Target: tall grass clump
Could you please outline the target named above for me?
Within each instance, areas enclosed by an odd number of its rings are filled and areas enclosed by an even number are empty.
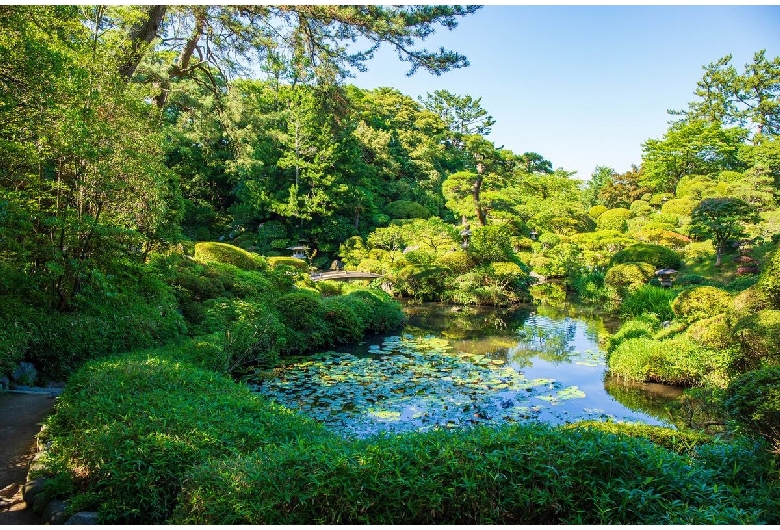
[[[213,460],[194,470],[185,485],[171,522],[175,524],[563,524],[737,524],[777,522],[777,485],[771,481],[764,454],[741,453],[742,463],[758,473],[756,477],[721,469],[716,459],[699,462],[697,451],[708,452],[707,445],[689,451],[669,450],[641,437],[603,432],[588,428],[553,428],[542,425],[515,425],[496,429],[483,427],[454,432],[438,431],[357,441],[326,440],[296,446],[287,445],[234,459]],[[665,438],[673,446],[684,446],[687,442],[675,443]],[[717,447],[708,451],[729,452]]]
[[[621,342],[609,355],[608,363],[610,372],[629,381],[640,382],[650,381],[682,386],[699,386],[711,381],[720,384],[728,380],[729,367],[734,363],[734,350],[715,351],[703,347],[690,340],[686,335],[677,335],[667,339],[657,340],[645,337],[632,338]]]
[[[103,523],[163,523],[171,514],[189,470],[212,459],[232,459],[279,445],[315,438],[325,432],[318,424],[256,397],[246,387],[212,371],[199,368],[186,357],[198,349],[191,346],[183,349],[174,347],[145,351],[89,362],[72,376],[49,423],[51,446],[48,452],[49,468],[57,471],[58,482],[70,484],[70,510],[97,509]],[[201,353],[210,349],[200,345]]]
[[[674,313],[671,306],[672,302],[678,294],[674,291],[650,285],[644,285],[626,294],[621,302],[619,310],[620,314],[623,318],[630,318],[639,316],[643,314],[654,314],[660,321],[671,321],[674,317]]]

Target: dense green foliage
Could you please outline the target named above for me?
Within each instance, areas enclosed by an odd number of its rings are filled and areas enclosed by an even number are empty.
[[[586,183],[534,152],[514,153],[485,139],[495,121],[476,97],[439,90],[415,100],[390,87],[367,90],[344,83],[351,69],[362,68],[383,42],[411,67],[438,74],[469,63],[454,51],[427,52],[418,45],[439,26],[451,29],[476,6],[30,6],[6,6],[0,16],[0,376],[10,375],[21,360],[33,363],[42,381],[71,379],[51,424],[54,489],[77,494],[70,509],[99,508],[105,522],[292,523],[643,523],[777,523],[777,472],[760,446],[715,443],[648,428],[589,424],[559,430],[534,425],[345,442],[292,412],[259,400],[227,376],[274,368],[284,355],[307,353],[398,328],[405,320],[396,296],[466,305],[510,305],[535,299],[564,304],[567,294],[629,319],[608,341],[610,371],[624,379],[702,387],[688,395],[703,417],[721,405],[717,392],[729,388],[724,410],[746,431],[759,432],[777,448],[777,365],[780,360],[780,272],[778,186],[780,182],[780,60],[758,52],[740,73],[727,56],[707,66],[692,101],[661,138],[644,142],[642,164],[622,173],[600,165]],[[338,258],[346,269],[379,273],[383,290],[311,281],[309,270],[327,268]],[[659,288],[653,273],[663,267],[680,271],[671,288]],[[306,260],[289,257],[289,247],[305,245]]]
[[[243,386],[202,368],[195,344],[186,347],[147,351],[87,364],[73,377],[48,434],[51,444],[46,467],[56,473],[47,494],[71,492],[70,510],[99,508],[103,523],[258,524],[509,523],[539,524],[546,523],[777,523],[777,492],[768,457],[760,445],[712,443],[705,437],[667,429],[633,426],[583,424],[556,429],[538,425],[480,428],[348,441],[295,414],[254,396]]]
[[[633,262],[640,262],[649,263],[658,269],[670,268],[673,269],[678,269],[682,266],[682,261],[675,251],[669,248],[661,245],[653,244],[639,243],[628,247],[618,252],[612,257],[611,264],[621,264]]]
[[[780,366],[776,365],[747,372],[734,379],[727,389],[727,397],[725,405],[739,424],[750,435],[760,434],[770,443],[776,453],[780,451]]]

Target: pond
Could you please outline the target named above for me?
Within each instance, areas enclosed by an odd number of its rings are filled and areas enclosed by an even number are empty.
[[[599,346],[599,337],[614,330],[619,324],[571,307],[560,309],[544,306],[529,306],[509,309],[491,308],[461,308],[438,304],[406,305],[408,322],[404,329],[394,335],[370,337],[358,345],[290,360],[276,371],[276,377],[248,383],[255,391],[291,408],[295,408],[329,426],[332,430],[348,437],[363,437],[384,432],[422,431],[435,428],[461,428],[479,424],[497,425],[509,422],[537,421],[558,424],[588,419],[642,422],[665,426],[665,405],[681,394],[681,389],[659,385],[627,386],[606,376],[605,354]]]

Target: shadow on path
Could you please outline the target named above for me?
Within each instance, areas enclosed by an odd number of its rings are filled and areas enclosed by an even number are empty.
[[[40,517],[29,510],[25,510],[25,504],[22,498],[22,489],[26,481],[29,462],[36,452],[36,435],[40,432],[42,424],[52,411],[55,400],[49,393],[32,394],[0,392],[0,456],[0,525],[40,524]]]

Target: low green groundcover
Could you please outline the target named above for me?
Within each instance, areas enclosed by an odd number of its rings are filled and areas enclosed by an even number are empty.
[[[538,424],[379,436],[361,440],[345,439],[301,415],[257,397],[241,384],[193,364],[204,360],[190,353],[196,349],[171,347],[89,362],[72,377],[50,424],[49,470],[57,474],[47,494],[70,498],[69,510],[98,509],[102,523],[263,524],[366,523],[374,524],[453,523],[537,524],[550,523],[694,524],[715,523],[747,524],[780,522],[780,488],[766,446],[751,442],[725,444],[692,438],[659,435],[657,429],[625,428],[636,437],[587,424],[582,427],[553,428]]]

